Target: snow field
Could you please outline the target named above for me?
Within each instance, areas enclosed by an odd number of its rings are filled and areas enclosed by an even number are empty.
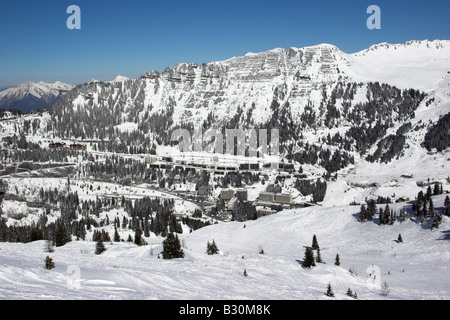
[[[450,222],[446,216],[440,228],[432,231],[426,225],[420,226],[415,220],[379,227],[375,222],[358,223],[355,216],[360,206],[345,206],[333,208],[314,207],[284,211],[252,221],[222,223],[201,228],[191,233],[185,232],[179,236],[184,246],[185,258],[170,260],[158,259],[158,253],[162,251],[163,238],[153,237],[146,238],[148,245],[139,247],[131,243],[106,243],[107,251],[100,255],[94,255],[95,243],[90,241],[73,241],[62,247],[57,247],[54,253],[44,252],[45,241],[38,241],[26,244],[16,243],[0,243],[0,299],[229,299],[331,299],[323,295],[329,282],[337,299],[352,299],[345,294],[348,287],[358,295],[358,299],[450,299],[450,252],[448,233]],[[305,246],[309,246],[315,233],[321,250],[321,257],[326,262],[308,270],[302,268]],[[220,254],[211,256],[206,254],[206,243],[213,240],[217,243]],[[56,267],[51,270],[44,269],[44,259],[48,255],[54,259]],[[390,291],[387,297],[380,294],[380,285],[384,281],[388,283]],[[442,206],[444,195],[433,197],[436,208]],[[377,279],[369,278],[366,272],[370,268],[376,271]],[[334,260],[337,252],[340,256],[341,266],[334,266]],[[399,232],[404,240],[403,244],[396,241]],[[394,204],[390,207],[399,210],[401,204]],[[244,269],[249,273],[247,277],[243,276]],[[265,254],[258,254],[261,247]]]

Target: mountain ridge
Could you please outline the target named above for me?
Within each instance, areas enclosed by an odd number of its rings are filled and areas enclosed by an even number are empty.
[[[23,112],[27,112],[49,107],[63,94],[73,89],[75,85],[63,83],[59,81],[55,81],[54,83],[47,83],[42,81],[36,82],[29,81],[20,84],[16,87],[12,87],[0,92],[0,108],[7,109],[17,109]]]

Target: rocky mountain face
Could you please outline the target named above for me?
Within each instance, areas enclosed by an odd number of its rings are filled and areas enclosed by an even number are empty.
[[[71,90],[75,86],[61,82],[49,83],[41,82],[36,83],[30,82],[23,83],[16,87],[10,88],[0,92],[0,109],[15,109],[26,112],[50,107],[61,95]]]
[[[422,104],[439,107],[444,100],[433,98],[441,88],[438,84],[450,69],[450,41],[414,41],[399,45],[381,44],[354,54],[346,54],[334,46],[326,44],[303,48],[275,49],[259,53],[252,53],[222,61],[201,64],[182,63],[165,69],[162,73],[151,71],[136,79],[125,78],[111,82],[92,82],[78,86],[57,101],[51,108],[51,133],[56,137],[68,137],[103,140],[103,149],[132,153],[151,152],[156,146],[169,144],[171,131],[181,127],[193,131],[194,126],[201,124],[203,132],[213,127],[222,130],[226,128],[275,128],[280,130],[281,151],[287,158],[306,164],[319,165],[331,173],[354,162],[355,156],[371,161],[388,161],[401,155],[407,144],[408,133],[422,130],[424,135],[432,124],[439,120],[439,116],[426,123],[412,124],[417,108]],[[390,79],[380,70],[389,69]]]

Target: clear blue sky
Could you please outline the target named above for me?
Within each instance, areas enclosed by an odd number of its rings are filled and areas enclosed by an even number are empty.
[[[130,77],[137,77],[150,70],[162,71],[167,67],[182,62],[200,63],[225,59],[251,52],[259,52],[278,47],[300,47],[324,43],[331,43],[348,53],[357,52],[379,42],[402,43],[409,40],[438,39],[450,39],[450,0],[392,0],[388,1],[362,0],[238,0],[70,0],[0,0],[0,88],[28,81],[40,81],[53,82],[57,80],[77,84],[93,79],[110,80],[118,74]],[[367,15],[366,10],[373,3],[381,8],[381,30],[369,30],[366,26]],[[65,12],[70,4],[78,5],[81,10],[81,30],[69,30],[65,24],[70,15]]]

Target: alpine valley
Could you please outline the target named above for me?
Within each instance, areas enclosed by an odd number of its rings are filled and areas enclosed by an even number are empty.
[[[50,107],[25,114],[3,111],[0,120],[1,157],[0,172],[1,207],[0,216],[0,299],[422,299],[450,299],[450,169],[450,40],[412,41],[401,44],[381,43],[351,55],[328,43],[302,48],[275,49],[203,64],[180,63],[161,72],[150,71],[135,79],[119,76],[110,82],[93,81],[75,86],[59,84]],[[211,147],[227,135],[227,129],[242,129],[245,154],[228,154]],[[175,129],[185,129],[193,135],[199,127],[203,133],[201,149],[180,150],[180,140],[172,139]],[[256,132],[260,141],[257,155],[250,153],[251,132]],[[276,137],[279,152],[262,152],[265,143],[272,146]],[[320,246],[310,244],[314,236]]]

